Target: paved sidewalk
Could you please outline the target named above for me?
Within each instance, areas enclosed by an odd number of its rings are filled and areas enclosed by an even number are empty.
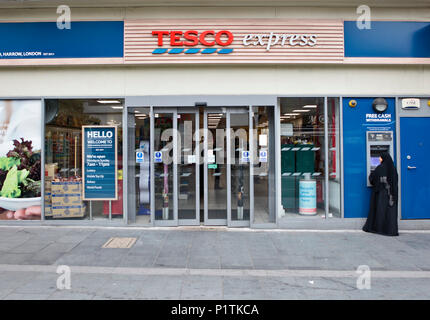
[[[125,228],[120,229],[61,227],[0,227],[0,299],[430,299],[430,232],[403,233],[398,237],[387,237],[361,232],[315,232],[278,230],[266,231],[253,230],[184,228],[160,230]],[[135,244],[130,249],[108,249],[101,246],[112,237],[137,237]],[[71,266],[71,290],[59,290],[56,283],[59,276],[56,272],[58,265]],[[357,289],[357,269],[360,265],[367,265],[371,271],[371,289]]]

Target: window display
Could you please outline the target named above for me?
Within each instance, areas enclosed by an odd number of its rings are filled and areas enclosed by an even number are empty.
[[[325,217],[325,191],[324,126],[324,98],[281,98],[281,113],[280,118],[281,140],[281,202],[284,213],[286,217],[293,217],[298,215],[305,216],[316,216]]]
[[[41,219],[41,125],[41,100],[5,100],[0,102],[0,219],[29,220],[37,220]]]
[[[123,205],[122,188],[123,184],[122,173],[122,115],[123,103],[121,99],[113,100],[85,100],[71,99],[69,100],[45,100],[45,109],[45,215],[45,219],[73,219],[122,218],[123,212]],[[96,179],[101,173],[97,171],[92,179],[96,190],[100,187],[103,180],[103,190],[117,190],[117,197],[108,197],[114,200],[96,200],[86,201],[83,197],[83,183],[82,179],[83,173],[83,128],[99,127],[102,126],[113,128],[116,134],[113,138],[117,146],[117,157],[118,161],[115,174],[117,178],[112,180],[106,179]],[[94,161],[102,163],[107,155],[96,155]],[[91,165],[87,158],[86,164]]]

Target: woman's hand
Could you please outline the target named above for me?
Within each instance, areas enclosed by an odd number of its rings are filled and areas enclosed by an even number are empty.
[[[31,207],[24,209],[20,209],[16,211],[8,211],[7,210],[6,215],[8,219],[21,220],[40,220],[41,218],[41,206],[31,206]]]

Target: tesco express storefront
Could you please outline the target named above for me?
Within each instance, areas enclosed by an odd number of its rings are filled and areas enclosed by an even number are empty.
[[[73,21],[70,29],[58,28],[56,22],[0,22],[2,79],[8,81],[1,93],[2,125],[2,157],[11,158],[15,139],[32,142],[29,172],[40,164],[40,191],[28,192],[27,182],[38,184],[37,174],[18,184],[15,197],[2,192],[0,216],[4,224],[29,223],[12,221],[31,208],[29,217],[44,225],[110,225],[167,226],[193,225],[266,228],[360,228],[367,216],[370,193],[367,177],[375,167],[380,153],[386,150],[392,154],[400,175],[399,228],[429,228],[430,208],[427,199],[430,189],[429,149],[425,131],[430,125],[430,96],[425,95],[422,88],[428,81],[430,22],[398,21],[374,21],[370,30],[359,29],[354,21],[333,20],[252,19],[174,20],[126,19],[118,21]],[[17,170],[23,174],[25,159],[21,158],[17,168],[12,168],[14,159],[3,171],[3,186],[10,171]],[[395,83],[405,79],[405,86]]]

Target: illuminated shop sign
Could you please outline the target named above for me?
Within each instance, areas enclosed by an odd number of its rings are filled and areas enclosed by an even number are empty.
[[[168,52],[170,54],[184,53],[188,54],[199,53],[201,49],[197,48],[193,48],[196,46],[212,47],[216,45],[223,47],[230,45],[233,42],[234,38],[233,34],[229,31],[223,30],[217,32],[213,30],[208,30],[201,32],[194,30],[189,30],[185,31],[152,31],[152,35],[157,37],[157,46],[162,47],[167,42],[172,47],[184,46],[187,47],[193,47],[188,49],[180,48],[171,49],[163,48],[157,48],[151,53],[156,54],[160,54]],[[202,49],[202,54],[212,53],[216,52],[218,49],[209,48],[211,49]],[[225,50],[221,49],[218,53],[230,53],[234,50]],[[167,40],[164,42],[166,36]]]
[[[247,34],[235,37],[233,32],[226,30],[214,31],[216,30],[207,30],[200,32],[196,30],[178,31],[180,30],[171,31],[158,30],[152,31],[152,35],[156,38],[158,47],[152,51],[152,54],[181,54],[179,53],[192,54],[200,53],[203,54],[210,54],[214,53],[223,54],[228,54],[233,52],[234,48],[223,48],[231,45],[235,38],[241,38],[241,43],[243,47],[248,47],[257,46],[264,47],[267,52],[275,46],[282,47],[314,47],[317,43],[317,35],[313,34],[290,34],[286,33],[282,34],[271,32],[267,34]],[[221,48],[212,48],[217,45]],[[196,46],[201,46],[204,48],[196,48]]]
[[[343,53],[344,41],[342,20],[270,19],[189,19],[167,20],[148,19],[132,20],[127,18],[124,22],[124,64],[209,64],[213,63],[240,64],[260,64],[273,63],[277,64],[328,63],[343,63],[344,57]]]
[[[272,32],[269,34],[248,34],[244,36],[242,41],[244,46],[248,46],[250,45],[257,46],[259,45],[265,47],[268,52],[273,46],[278,45],[282,47],[287,46],[292,46],[290,47],[299,46],[303,47],[307,46],[314,47],[317,43],[317,35],[303,34],[276,34]]]

